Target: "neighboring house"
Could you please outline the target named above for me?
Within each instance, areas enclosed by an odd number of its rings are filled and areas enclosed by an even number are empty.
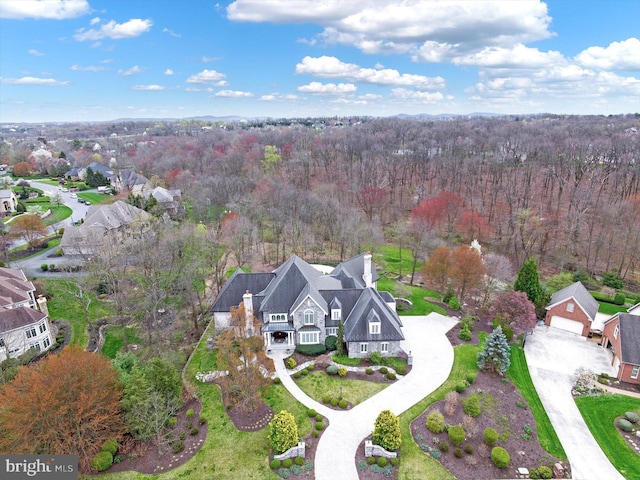
[[[18,203],[17,198],[15,194],[12,189],[0,189],[0,217],[16,212]]]
[[[84,222],[77,226],[66,226],[60,245],[64,255],[91,255],[104,246],[115,242],[119,242],[126,238],[139,238],[149,229],[152,216],[146,212],[123,201],[119,200],[109,205],[92,205],[87,212]]]
[[[640,309],[638,304],[628,310],[628,313],[617,313],[604,323],[602,346],[610,351],[612,355],[612,365],[617,371],[617,378],[621,381],[631,383],[640,384]]]
[[[109,177],[110,183],[113,189],[117,192],[127,191],[136,194],[141,194],[145,186],[148,182],[147,178],[131,169],[122,169]]]
[[[0,268],[0,362],[10,358],[16,358],[31,349],[38,352],[48,350],[53,345],[53,336],[44,297],[35,298],[35,288],[32,282],[28,281],[22,271],[8,268]]]
[[[162,208],[173,218],[182,216],[186,213],[181,201],[181,194],[180,190],[168,190],[159,186],[151,190],[145,190],[142,192],[142,196],[146,201],[152,196]]]
[[[94,173],[100,173],[107,179],[111,177],[114,173],[113,169],[97,162],[93,162],[86,166],[74,168],[68,171],[65,175],[68,179],[74,179],[85,180],[86,176],[87,169],[91,168]]]
[[[593,323],[598,312],[599,304],[588,291],[581,282],[577,282],[564,288],[553,294],[550,302],[546,307],[547,311],[545,321],[546,325],[574,333],[586,337],[591,333]]]
[[[251,328],[253,316],[262,324],[261,331],[252,334],[262,334],[266,349],[292,349],[297,345],[324,344],[327,337],[337,335],[339,320],[343,321],[343,334],[349,357],[367,357],[374,352],[380,352],[384,356],[395,356],[401,351],[400,342],[404,339],[401,321],[395,311],[395,299],[387,292],[378,292],[375,283],[380,276],[372,268],[371,255],[366,253],[338,265],[329,275],[324,274],[297,256],[293,256],[277,269],[270,273],[244,273],[238,268],[221,290],[212,308],[216,328],[229,328],[230,309],[244,303],[247,329]]]

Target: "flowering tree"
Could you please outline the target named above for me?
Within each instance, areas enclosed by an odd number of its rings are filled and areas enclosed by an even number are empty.
[[[499,294],[493,304],[490,310],[490,315],[494,318],[500,318],[508,325],[512,327],[516,335],[522,333],[532,330],[536,326],[537,319],[534,306],[529,300],[526,293],[517,291],[510,291]]]

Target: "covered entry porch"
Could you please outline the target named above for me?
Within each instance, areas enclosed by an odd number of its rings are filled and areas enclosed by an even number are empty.
[[[268,350],[280,349],[285,350],[295,349],[296,344],[295,341],[295,330],[292,325],[285,323],[280,324],[278,323],[269,323],[262,328],[262,332],[264,340],[265,349]]]

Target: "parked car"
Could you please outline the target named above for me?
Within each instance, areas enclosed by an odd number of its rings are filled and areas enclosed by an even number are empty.
[[[78,197],[77,200],[79,203],[85,203],[85,199],[84,199],[80,197]]]
[[[77,198],[77,194],[75,193],[71,193],[71,198]]]

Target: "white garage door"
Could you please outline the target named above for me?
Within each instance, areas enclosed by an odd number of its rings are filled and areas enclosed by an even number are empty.
[[[582,323],[561,317],[557,316],[553,316],[551,319],[550,326],[573,333],[580,335],[582,335],[583,325]]]

